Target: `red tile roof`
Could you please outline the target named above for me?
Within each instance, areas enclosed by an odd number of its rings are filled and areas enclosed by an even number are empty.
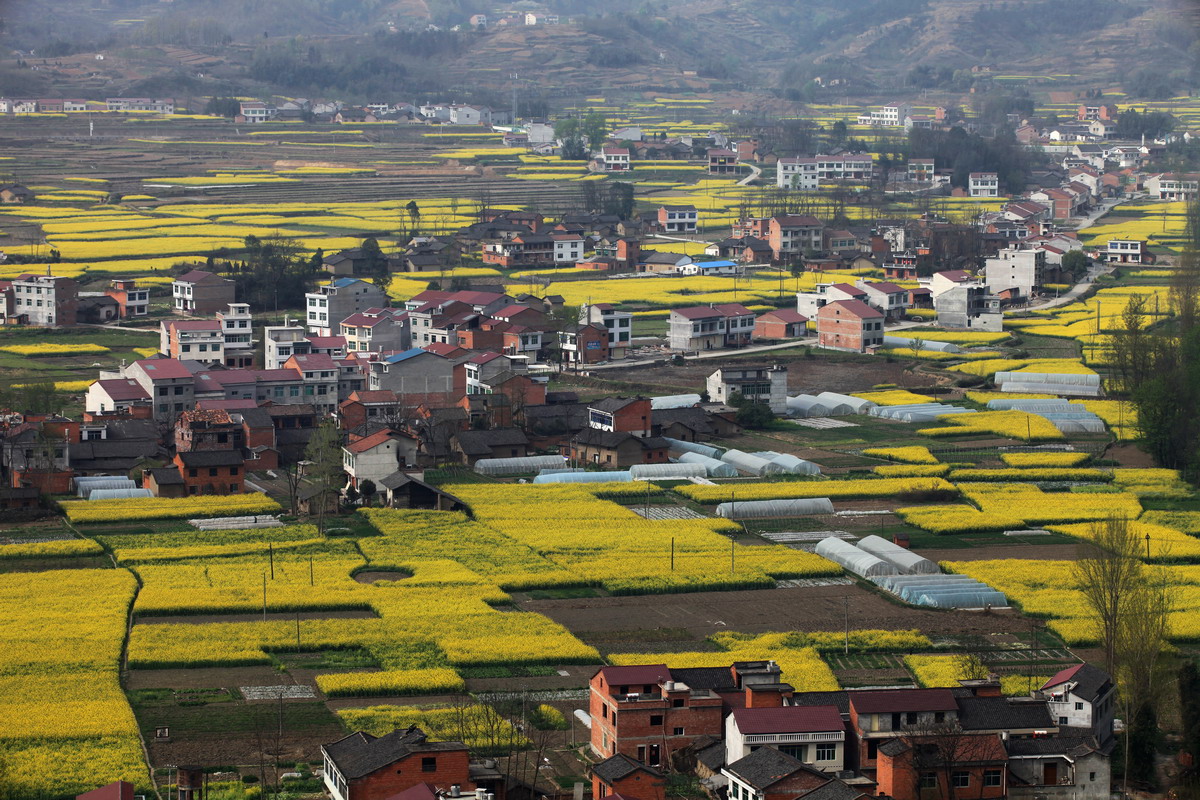
[[[865,296],[866,292],[861,288],[845,283],[835,283],[830,286],[831,289],[836,289],[843,293],[856,297]]]
[[[758,319],[766,319],[772,321],[777,321],[787,323],[794,323],[807,322],[808,318],[793,310],[787,309],[780,309],[765,313]]]
[[[294,362],[296,366],[303,370],[336,370],[337,366],[329,355],[323,354],[297,354],[290,357],[286,363],[290,363]]]
[[[663,681],[672,679],[669,668],[664,664],[656,664],[654,665],[620,666],[610,666],[601,668],[599,672],[610,686],[635,685],[656,685]]]
[[[169,328],[183,331],[200,330],[221,330],[221,323],[215,320],[170,320],[166,323]]]
[[[367,437],[352,443],[346,445],[346,449],[353,453],[363,453],[381,445],[388,441],[405,437],[404,435],[390,429],[383,429]]]
[[[722,316],[722,313],[714,308],[706,306],[691,307],[672,309],[672,314],[678,314],[687,319],[702,319],[711,317]]]
[[[759,734],[840,731],[844,729],[844,722],[836,706],[830,705],[821,706],[792,706],[777,708],[737,708],[732,712],[739,731],[743,734]]]
[[[190,378],[192,373],[178,360],[170,358],[162,359],[145,359],[135,362],[149,377],[157,379],[171,379]]]
[[[1070,681],[1075,675],[1084,665],[1081,663],[1066,668],[1058,672],[1043,684],[1040,688],[1043,690],[1049,687],[1055,686]]]
[[[456,345],[448,343],[431,343],[421,348],[429,352],[447,358],[468,352],[466,350]]]
[[[140,384],[131,379],[108,379],[95,382],[102,388],[109,397],[115,401],[145,399],[149,399],[149,395]]]
[[[348,402],[355,401],[365,403],[377,403],[396,402],[399,398],[393,390],[356,390],[348,397]]]
[[[904,288],[890,282],[884,281],[867,282],[867,288],[890,294],[895,293],[901,293],[906,291]]]
[[[752,316],[753,312],[740,303],[726,303],[724,304],[716,304],[712,307],[726,317],[737,316]]]
[[[839,310],[847,315],[856,317],[860,319],[870,319],[883,317],[882,313],[863,302],[858,300],[839,300],[828,303],[818,311],[818,318],[836,316]]]

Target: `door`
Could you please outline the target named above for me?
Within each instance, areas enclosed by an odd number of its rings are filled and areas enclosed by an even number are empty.
[[[1052,762],[1044,764],[1043,785],[1057,785],[1058,781],[1058,764]]]

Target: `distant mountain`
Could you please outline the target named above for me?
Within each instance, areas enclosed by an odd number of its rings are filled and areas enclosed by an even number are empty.
[[[1139,91],[1169,93],[1199,84],[1196,23],[1187,0],[691,0],[521,0],[498,7],[479,0],[56,0],[53,20],[39,0],[10,0],[3,6],[4,42],[9,48],[55,59],[102,51],[115,62],[94,68],[93,82],[120,90],[149,85],[179,94],[209,94],[227,90],[315,94],[424,93],[464,87],[505,90],[512,74],[549,91],[590,91],[598,87],[767,91],[789,99],[813,99],[814,78],[850,94],[939,89],[962,92],[994,75],[1019,84],[1022,78],[1079,76],[1079,85],[1137,84]],[[553,13],[572,24],[496,27],[506,12]],[[448,32],[481,12],[493,23],[486,32]],[[0,91],[20,77],[0,71]],[[75,80],[55,75],[40,81]]]

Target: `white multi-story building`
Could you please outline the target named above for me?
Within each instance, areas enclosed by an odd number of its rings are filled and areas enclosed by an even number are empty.
[[[559,264],[574,264],[583,258],[584,252],[584,239],[577,234],[551,234],[550,237],[553,241],[554,247],[554,263]]]
[[[912,107],[904,102],[894,102],[858,117],[858,124],[885,127],[902,127],[906,118],[912,115]]]
[[[969,182],[968,189],[970,197],[999,197],[999,183],[998,174],[994,172],[973,172],[969,174]]]
[[[776,177],[777,187],[783,189],[792,189],[804,191],[813,191],[819,188],[818,158],[791,157],[778,159]]]
[[[628,148],[616,147],[602,147],[601,160],[604,171],[609,172],[624,172],[630,170],[630,153]]]
[[[386,308],[389,304],[389,298],[384,290],[367,281],[355,278],[340,278],[318,287],[314,292],[306,293],[307,326],[309,331],[324,336],[338,335],[341,321],[357,312],[373,308]]]
[[[606,303],[584,305],[581,309],[578,321],[582,324],[602,325],[608,331],[608,343],[611,359],[625,358],[631,345],[633,312],[617,310],[614,305]]]
[[[1044,274],[1046,262],[1046,251],[1039,249],[1028,250],[1015,248],[1008,248],[999,251],[996,257],[985,259],[985,282],[996,292],[1006,289],[1017,288],[1025,297],[1032,297],[1044,281]]]
[[[78,297],[78,283],[71,278],[49,275],[23,274],[12,280],[13,312],[17,318],[24,317],[25,324],[46,327],[70,327],[76,324]]]
[[[253,337],[253,318],[248,303],[231,303],[225,311],[216,312],[216,318],[220,326],[224,339],[224,362],[227,367],[246,368],[253,366],[255,345]]]

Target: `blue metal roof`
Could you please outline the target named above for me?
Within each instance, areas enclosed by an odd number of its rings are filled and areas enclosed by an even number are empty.
[[[335,288],[342,288],[344,287],[360,281],[360,279],[346,277],[348,278],[341,278],[331,281],[330,285]]]
[[[404,361],[416,356],[427,353],[424,349],[417,347],[403,352],[386,357],[384,360],[390,363],[396,363]]]
[[[714,261],[698,262],[693,265],[701,269],[723,268],[734,267],[738,265],[735,262],[727,260],[718,260]]]

